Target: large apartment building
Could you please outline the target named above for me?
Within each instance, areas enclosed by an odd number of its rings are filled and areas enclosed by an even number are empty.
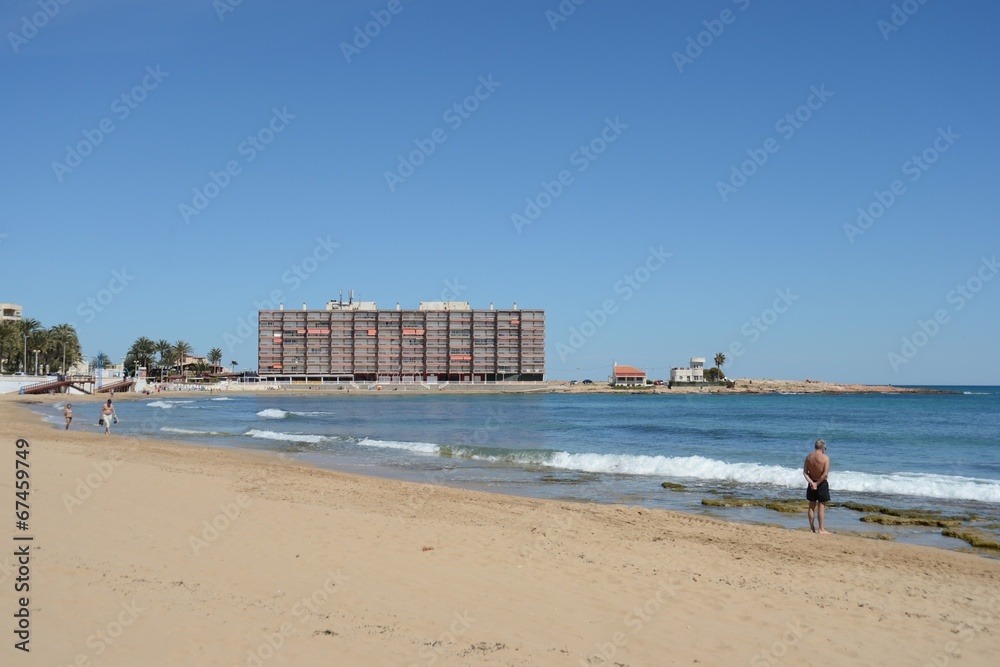
[[[4,320],[15,321],[22,321],[22,307],[20,304],[6,303],[0,303],[0,321]]]
[[[467,302],[421,302],[417,310],[379,310],[374,302],[341,301],[329,301],[324,310],[259,310],[258,372],[260,376],[281,379],[310,379],[376,381],[540,381],[544,379],[545,318],[543,310],[519,310],[516,305],[510,310],[473,310]]]

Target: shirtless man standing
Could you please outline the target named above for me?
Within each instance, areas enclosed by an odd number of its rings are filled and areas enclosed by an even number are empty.
[[[815,442],[815,451],[806,457],[803,470],[803,474],[808,483],[806,497],[809,502],[808,517],[810,529],[821,534],[830,534],[825,529],[825,504],[830,501],[830,493],[828,483],[828,476],[830,465],[830,458],[825,454],[826,444],[824,440],[820,439]],[[817,512],[818,503],[818,532],[814,523],[814,519]]]

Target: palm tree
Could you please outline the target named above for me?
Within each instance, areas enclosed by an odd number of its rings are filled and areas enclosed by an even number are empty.
[[[216,347],[210,350],[207,356],[208,361],[213,365],[213,372],[223,356],[221,349]]]
[[[19,335],[22,346],[22,354],[21,358],[24,366],[21,370],[28,372],[29,364],[26,357],[28,349],[41,349],[44,339],[44,329],[42,329],[39,321],[32,318],[21,320],[17,325]]]
[[[189,356],[192,352],[192,348],[190,344],[182,340],[178,340],[173,347],[173,351],[181,374],[183,374],[184,370],[185,357]]]
[[[171,343],[164,339],[160,339],[155,344],[155,350],[159,357],[158,364],[160,369],[161,382],[163,378],[163,368],[172,366],[173,360],[173,347]]]
[[[61,374],[66,374],[69,368],[80,360],[80,347],[77,332],[71,324],[60,324],[49,328],[46,332],[46,342],[43,348],[45,364],[48,368],[59,367]]]
[[[725,364],[726,358],[725,354],[720,352],[715,355],[714,360],[717,368],[719,368],[721,373],[721,367]]]
[[[99,365],[103,369],[109,368],[111,365],[111,360],[105,353],[101,352],[92,358],[89,364],[91,370],[96,369]]]
[[[238,363],[237,361],[231,361],[230,363],[232,367],[232,373],[236,374],[235,373],[235,368]]]
[[[0,370],[10,373],[16,368],[17,362],[21,357],[22,344],[23,340],[20,334],[20,330],[16,322],[8,320],[0,321]]]
[[[143,366],[149,369],[153,357],[156,352],[156,344],[151,339],[144,337],[139,337],[133,343],[127,353],[125,362],[126,366]]]

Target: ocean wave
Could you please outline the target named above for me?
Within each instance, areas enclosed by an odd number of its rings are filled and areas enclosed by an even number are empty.
[[[723,481],[754,485],[768,485],[787,488],[806,488],[801,469],[747,462],[732,463],[699,456],[678,457],[584,453],[544,450],[506,450],[472,447],[451,447],[432,443],[388,441],[367,438],[357,443],[364,446],[401,450],[419,453],[538,466],[593,473],[682,478],[709,481]],[[957,500],[970,500],[986,502],[1000,502],[1000,482],[993,480],[921,473],[898,473],[884,474],[844,471],[831,473],[831,485],[835,491],[873,493]]]
[[[265,430],[251,429],[245,433],[246,436],[277,441],[294,442],[303,442],[313,444],[318,444],[327,439],[324,436],[312,434],[295,434]]]
[[[168,409],[184,404],[192,403],[195,401],[189,400],[157,400],[144,404],[148,407],[154,407]]]
[[[273,408],[269,408],[257,412],[256,416],[273,419],[283,419],[292,416],[299,416],[306,417],[332,415],[337,413],[322,411],[291,411]]]
[[[189,435],[199,435],[216,436],[225,435],[224,433],[213,431],[206,431],[173,427],[162,427],[158,430],[165,432],[175,433]]]
[[[592,472],[693,478],[703,480],[728,481],[746,484],[765,484],[789,488],[805,487],[800,469],[749,463],[731,463],[698,456],[678,457],[588,454],[574,454],[559,452],[542,464],[553,467]],[[903,473],[881,474],[845,471],[831,473],[831,486],[838,491],[873,493],[926,497],[930,498],[1000,502],[1000,481],[921,473]]]
[[[385,441],[374,439],[365,438],[355,443],[362,446],[402,450],[430,454],[442,454],[442,448],[439,444],[418,442]]]
[[[226,401],[235,400],[231,397],[215,397],[217,398],[212,398],[208,400],[215,401]]]

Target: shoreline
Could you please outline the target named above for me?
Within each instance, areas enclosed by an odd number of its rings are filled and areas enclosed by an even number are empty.
[[[805,507],[799,488],[775,488],[768,492],[735,489],[725,484],[705,484],[692,480],[636,475],[634,481],[616,491],[578,494],[571,492],[576,476],[588,476],[586,471],[556,468],[533,484],[524,478],[449,482],[431,469],[371,465],[357,460],[342,460],[331,454],[324,458],[323,454],[258,443],[252,439],[237,444],[212,442],[182,434],[200,432],[180,429],[166,435],[114,432],[155,442],[182,442],[188,446],[201,446],[251,452],[270,451],[283,458],[326,470],[412,483],[432,483],[474,491],[528,498],[611,505],[626,502],[654,510],[664,510],[746,525],[767,525],[796,531],[806,524]],[[896,496],[873,491],[841,490],[831,508],[843,508],[851,505],[877,507],[866,512],[837,512],[827,517],[833,533],[888,540],[976,554],[981,557],[1000,559],[997,505],[975,499]],[[133,393],[114,396],[122,403],[152,403],[182,399],[208,399],[206,392],[192,391],[149,396]],[[14,402],[27,406],[55,405],[67,400],[60,395],[20,396]],[[303,398],[321,399],[315,392],[288,392],[259,396],[254,392],[244,397],[286,399]],[[962,529],[970,539],[941,529]],[[136,425],[146,421],[133,415],[125,418]],[[912,515],[909,520],[888,518],[884,515]],[[46,423],[59,427],[51,414]],[[354,392],[353,396],[372,397],[369,393]],[[97,432],[87,421],[82,428]],[[159,413],[152,421],[163,423]],[[499,394],[479,392],[487,397]],[[92,406],[104,399],[99,396]]]
[[[532,499],[341,473],[297,463],[277,454],[229,450],[52,428],[15,400],[1,400],[0,420],[9,438],[26,437],[31,445],[33,561],[31,664],[70,664],[81,658],[111,665],[160,664],[246,665],[317,664],[334,656],[345,664],[395,665],[656,664],[738,664],[781,654],[784,664],[837,665],[925,664],[929,656],[962,656],[962,665],[991,665],[1000,646],[1000,562],[940,549],[732,523],[662,510]],[[13,494],[13,462],[0,478],[0,494]]]
[[[904,387],[889,385],[844,384],[809,380],[733,379],[735,386],[730,389],[723,385],[685,386],[648,386],[644,388],[618,388],[609,386],[605,380],[588,385],[562,380],[539,382],[536,387],[529,383],[511,384],[446,384],[425,386],[419,383],[371,383],[383,389],[368,389],[367,385],[352,388],[345,384],[323,383],[315,382],[309,383],[245,385],[172,385],[161,391],[154,390],[147,396],[140,392],[130,391],[113,395],[116,400],[131,397],[151,398],[156,396],[185,394],[202,395],[207,392],[223,394],[265,393],[277,392],[286,395],[336,394],[346,396],[369,395],[394,395],[402,392],[408,395],[467,394],[558,394],[685,395],[748,395],[799,394],[839,395],[890,394],[938,395],[959,393],[952,390],[921,387]],[[51,394],[81,398],[103,396],[108,394]],[[46,396],[40,394],[23,396]]]

